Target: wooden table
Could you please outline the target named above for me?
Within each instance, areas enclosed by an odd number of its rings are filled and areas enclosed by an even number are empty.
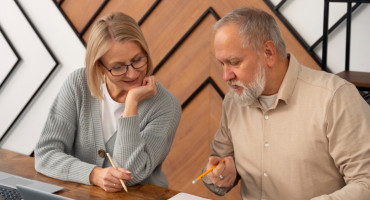
[[[2,149],[0,149],[0,171],[10,173],[27,178],[41,181],[53,184],[58,185],[64,188],[63,190],[56,193],[56,194],[67,197],[75,199],[117,199],[138,200],[142,199],[149,200],[166,200],[170,198],[178,193],[178,191],[174,191],[169,189],[150,184],[128,187],[128,193],[123,192],[125,191],[114,193],[108,193],[99,187],[95,186],[90,186],[82,184],[62,181],[45,176],[34,169],[34,158],[17,153]]]

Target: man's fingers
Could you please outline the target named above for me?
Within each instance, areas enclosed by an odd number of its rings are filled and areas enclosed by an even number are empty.
[[[225,165],[223,162],[220,162],[217,166],[213,171],[213,174],[218,177],[220,177],[224,171],[226,166]]]
[[[217,165],[221,162],[222,158],[216,157],[211,157],[213,156],[209,157],[209,164],[213,165],[211,166]]]
[[[234,183],[236,174],[234,160],[232,156],[229,156],[224,158],[224,162],[222,162],[222,158],[216,157],[210,157],[209,160],[207,167],[210,168],[213,166],[217,165],[208,176],[213,183],[219,187],[228,187],[232,185]]]

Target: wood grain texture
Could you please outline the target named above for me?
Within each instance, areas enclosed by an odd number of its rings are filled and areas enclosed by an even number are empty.
[[[96,186],[92,186],[76,183],[70,182],[66,182],[48,177],[47,177],[42,174],[35,171],[34,166],[34,158],[23,155],[2,149],[0,149],[0,171],[9,173],[17,175],[23,177],[44,182],[54,184],[63,187],[63,190],[56,193],[56,194],[74,199],[81,200],[79,199],[88,200],[113,199],[142,200],[166,200],[170,198],[178,193],[178,191],[172,190],[157,186],[148,184],[149,185],[139,185],[131,187],[128,187],[128,193],[124,192],[109,193],[100,188]]]
[[[337,74],[337,75],[342,78],[352,83],[357,87],[370,88],[370,73],[368,72],[349,71],[348,71],[343,71]]]
[[[239,186],[235,188],[224,197],[219,197],[210,192],[200,181],[195,186],[190,182],[200,174],[210,152],[209,145],[218,127],[221,114],[222,99],[213,87],[209,83],[188,105],[183,111],[182,116],[171,151],[166,160],[163,169],[169,179],[169,187],[175,190],[189,193],[212,199],[240,199]],[[209,13],[171,55],[155,74],[156,78],[183,103],[193,94],[207,78],[211,77],[219,88],[226,94],[229,88],[222,79],[222,68],[214,58],[213,47],[213,37],[212,26],[217,20]],[[161,62],[170,51],[196,22],[205,11],[210,7],[221,17],[236,8],[243,6],[251,6],[263,9],[274,16],[274,14],[263,1],[245,0],[185,0],[162,0],[144,22],[141,27],[149,45],[155,67]],[[65,0],[62,6],[64,11],[77,30],[81,31],[95,11],[104,0],[91,1],[83,0]],[[109,12],[118,11],[125,12],[138,21],[142,17],[155,1],[151,0],[142,1],[128,0],[110,0],[97,18]],[[288,51],[293,53],[301,63],[315,69],[321,69],[315,62],[279,19],[275,17],[281,29]],[[89,33],[89,29],[83,36],[85,42]]]

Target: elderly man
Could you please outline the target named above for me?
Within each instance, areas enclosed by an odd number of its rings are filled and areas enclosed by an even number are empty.
[[[284,42],[277,24],[272,16],[263,11],[252,8],[243,7],[232,11],[215,24],[214,48],[216,57],[223,68],[223,78],[230,86],[230,91],[226,96],[223,103],[223,111],[220,126],[211,144],[212,153],[204,171],[216,165],[218,166],[202,180],[206,186],[216,194],[223,195],[240,181],[241,185],[241,195],[243,199],[316,199],[370,200],[370,108],[352,84],[332,74],[314,70],[300,65],[292,54],[287,54]]]

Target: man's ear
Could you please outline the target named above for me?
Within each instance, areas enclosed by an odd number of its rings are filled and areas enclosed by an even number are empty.
[[[265,42],[263,46],[263,55],[265,59],[266,64],[270,67],[275,65],[277,58],[277,51],[275,43],[271,40],[269,40]]]

